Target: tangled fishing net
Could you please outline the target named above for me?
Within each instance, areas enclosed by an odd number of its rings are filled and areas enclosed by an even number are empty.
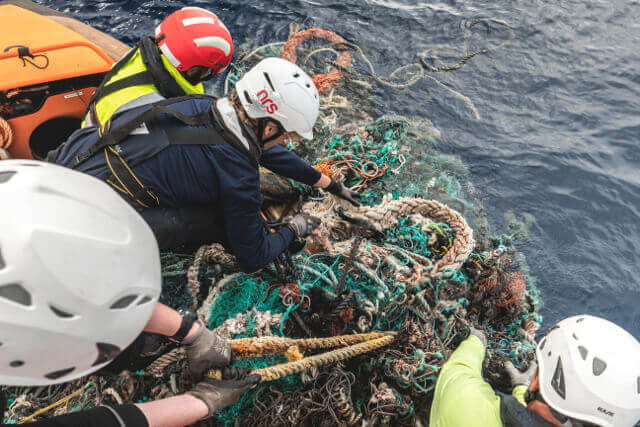
[[[260,341],[234,341],[236,355],[258,342],[276,345],[278,337],[310,339],[393,331],[381,345],[331,359],[334,363],[317,363],[313,357],[299,373],[282,372],[248,392],[238,402],[218,412],[210,424],[275,425],[332,425],[387,424],[426,425],[438,373],[452,351],[468,336],[471,325],[484,330],[489,340],[484,376],[496,390],[509,391],[502,367],[506,359],[524,369],[534,357],[534,334],[538,324],[538,296],[520,255],[510,246],[510,239],[491,237],[484,226],[473,231],[464,217],[474,217],[473,207],[464,200],[465,168],[457,158],[437,152],[439,133],[426,118],[380,114],[375,88],[380,84],[403,89],[427,78],[466,101],[474,118],[480,116],[470,100],[437,80],[431,74],[459,69],[476,56],[506,45],[514,37],[508,25],[496,20],[480,20],[467,27],[463,50],[443,52],[458,57],[457,63],[442,64],[434,50],[425,53],[420,63],[401,67],[388,77],[379,77],[361,48],[326,30],[293,30],[288,42],[242,50],[220,91],[228,93],[239,77],[264,56],[285,56],[309,71],[321,92],[321,113],[313,142],[290,143],[291,148],[320,170],[363,194],[364,206],[357,208],[319,191],[266,172],[261,177],[265,217],[274,224],[301,209],[323,219],[320,229],[307,239],[304,251],[284,254],[256,275],[237,272],[234,257],[217,244],[200,247],[194,254],[166,253],[162,255],[163,275],[162,302],[177,308],[195,310],[208,326],[229,339],[260,337]],[[159,340],[152,350],[142,349],[142,356],[155,363],[114,376],[102,374],[59,386],[6,389],[8,396],[4,422],[20,421],[55,402],[59,403],[46,416],[107,404],[153,400],[181,393],[193,386],[185,376],[183,353],[172,344]],[[318,353],[317,349],[292,346],[283,351],[263,352],[258,345],[251,357],[239,358],[233,363],[258,370]],[[503,25],[509,32],[504,43],[469,53],[467,44],[472,27],[476,25]]]

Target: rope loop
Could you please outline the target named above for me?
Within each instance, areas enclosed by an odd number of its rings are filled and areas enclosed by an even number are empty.
[[[313,38],[319,38],[328,40],[334,43],[348,45],[348,43],[344,38],[332,31],[316,28],[312,28],[306,30],[300,31],[292,35],[286,43],[284,47],[283,58],[296,64],[296,48],[304,41]],[[336,62],[337,66],[333,68],[327,73],[323,73],[313,74],[312,79],[320,93],[327,92],[335,87],[345,74],[340,69],[348,69],[351,65],[351,50],[343,50],[338,53],[338,57]]]
[[[8,122],[4,118],[0,117],[0,149],[8,149],[13,141],[13,132]]]

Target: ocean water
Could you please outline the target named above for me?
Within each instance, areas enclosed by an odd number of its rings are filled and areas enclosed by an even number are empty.
[[[527,236],[514,244],[525,256],[542,294],[544,323],[541,332],[568,315],[587,313],[611,319],[640,339],[640,171],[640,0],[485,1],[350,0],[154,1],[84,1],[43,0],[42,4],[63,11],[131,45],[153,30],[165,15],[182,6],[200,6],[216,12],[229,28],[237,45],[249,40],[255,46],[288,39],[290,22],[334,30],[366,51],[378,74],[385,76],[401,65],[418,62],[424,50],[444,46],[462,48],[465,28],[480,17],[505,20],[513,29],[516,38],[506,48],[473,58],[462,70],[435,76],[473,101],[481,119],[475,121],[467,104],[425,78],[408,90],[379,89],[383,111],[428,117],[442,133],[440,149],[459,156],[470,170],[466,198],[484,209],[494,233],[505,232],[507,225],[504,215],[508,210],[532,223]],[[502,26],[477,25],[470,40],[470,51],[503,41],[507,34]]]

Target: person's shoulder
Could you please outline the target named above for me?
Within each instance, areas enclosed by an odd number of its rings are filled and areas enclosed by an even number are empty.
[[[212,104],[216,102],[217,98],[207,95],[186,95],[182,97],[175,98],[173,103],[171,105],[175,108],[182,110],[187,114],[200,113],[198,112],[206,111],[211,108]]]

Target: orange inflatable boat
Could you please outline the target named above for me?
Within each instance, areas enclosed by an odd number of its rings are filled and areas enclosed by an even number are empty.
[[[29,1],[0,1],[0,149],[6,149],[13,158],[40,159],[66,139],[79,126],[91,96],[112,64],[128,50],[127,46],[101,32],[53,10]]]

